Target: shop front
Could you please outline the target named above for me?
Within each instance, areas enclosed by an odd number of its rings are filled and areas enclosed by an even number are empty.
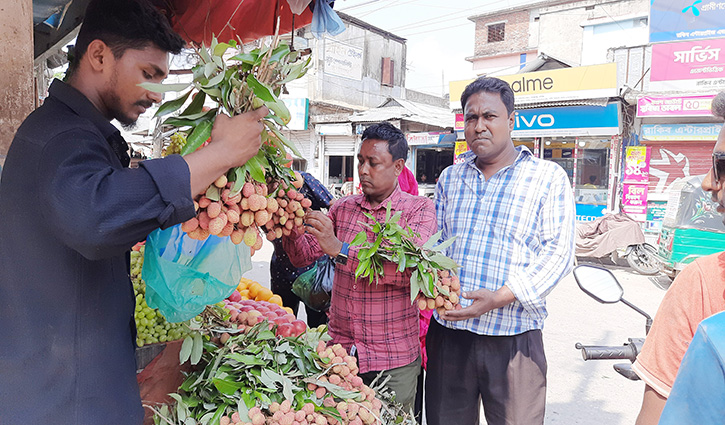
[[[637,119],[639,126],[640,144],[646,151],[646,165],[648,172],[647,189],[645,229],[653,234],[659,232],[664,209],[673,185],[691,176],[706,174],[711,166],[711,156],[713,148],[722,125],[711,115],[710,110],[713,95],[699,95],[697,96],[664,96],[660,97],[646,96],[638,99],[637,108]]]
[[[407,133],[406,136],[411,152],[409,156],[410,160],[407,164],[413,172],[419,185],[419,195],[432,197],[435,190],[435,185],[443,169],[453,164],[454,160],[456,143],[456,133],[446,132],[427,132],[425,133]]]
[[[352,125],[349,123],[341,124],[329,124],[317,125],[317,131],[321,138],[323,159],[322,164],[322,183],[327,187],[334,192],[338,191],[342,194],[348,194],[352,192],[355,185],[354,181],[355,177],[355,157],[357,150],[358,136],[352,133]]]
[[[523,109],[517,111],[515,125],[512,135],[516,144],[525,145],[538,157],[557,163],[567,172],[575,196],[578,221],[591,221],[602,215],[609,207],[612,161],[616,161],[616,148],[621,131],[620,106],[619,102],[612,102],[602,106],[583,105],[545,108]]]

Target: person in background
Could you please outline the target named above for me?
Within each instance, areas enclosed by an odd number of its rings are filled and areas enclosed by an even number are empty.
[[[398,183],[402,191],[410,194],[416,196],[419,194],[417,181],[411,170],[406,167],[405,165],[401,173],[398,177]]]
[[[663,298],[641,351],[632,367],[635,373],[646,383],[641,408],[636,425],[652,425],[657,424],[671,390],[684,355],[701,321],[714,314],[725,310],[725,251],[699,258],[687,265],[677,276]],[[713,200],[717,205],[717,211],[725,216],[725,132],[721,129],[712,156],[713,165],[703,180],[702,189],[711,194]],[[712,101],[712,114],[721,119],[725,118],[725,92],[720,92]]]
[[[141,82],[162,83],[169,71],[169,53],[179,53],[185,43],[170,27],[167,20],[150,2],[139,0],[90,0],[76,42],[76,55],[69,67],[67,83],[54,79],[43,105],[29,115],[17,131],[8,152],[0,182],[0,358],[0,424],[34,423],[88,425],[92,424],[139,425],[145,418],[136,377],[134,295],[129,275],[129,250],[155,229],[173,226],[196,216],[193,197],[232,167],[240,166],[257,153],[261,144],[262,119],[268,112],[266,107],[232,118],[221,114],[215,120],[209,146],[184,157],[177,155],[141,162],[138,168],[129,169],[128,146],[111,120],[131,126],[146,109],[162,101],[162,95],[143,88]]]
[[[282,239],[272,240],[274,252],[270,262],[270,274],[271,290],[282,298],[283,305],[292,309],[296,316],[301,299],[291,291],[292,285],[297,277],[314,266],[312,265],[300,268],[293,266],[282,244]],[[310,209],[318,211],[322,209],[329,209],[333,197],[327,189],[315,178],[310,173],[300,172],[303,178],[304,184],[298,191],[312,201]],[[327,323],[327,312],[319,312],[305,305],[308,326],[315,327]]]
[[[361,378],[368,385],[381,372],[390,377],[388,387],[396,393],[396,400],[403,405],[406,411],[412,409],[421,365],[419,339],[418,308],[411,304],[409,271],[398,273],[396,263],[383,261],[384,274],[376,284],[365,278],[356,279],[354,274],[357,267],[359,246],[349,246],[359,232],[366,231],[369,241],[376,236],[361,223],[371,223],[366,214],[373,215],[378,222],[384,222],[389,202],[393,212],[401,211],[400,226],[408,226],[421,237],[416,243],[422,243],[435,233],[435,209],[431,199],[409,195],[400,189],[397,178],[403,170],[408,151],[408,147],[404,134],[390,123],[373,124],[364,131],[358,155],[358,168],[363,194],[344,197],[336,201],[327,215],[316,211],[308,212],[305,217],[306,233],[282,237],[284,247],[294,265],[300,267],[312,263],[324,253],[336,259],[334,286],[329,314],[329,330],[333,343],[340,343],[349,353],[358,357]]]
[[[426,417],[428,425],[478,425],[481,400],[488,425],[543,425],[546,399],[546,361],[541,330],[547,314],[545,297],[572,268],[574,259],[575,209],[572,190],[566,172],[557,164],[537,158],[524,146],[515,147],[511,138],[515,120],[513,90],[501,79],[481,77],[467,86],[462,93],[461,102],[464,112],[464,133],[470,151],[463,154],[463,162],[446,168],[440,176],[435,193],[436,213],[442,241],[457,237],[446,253],[460,265],[459,276],[462,288],[461,309],[446,311],[442,316],[435,313],[427,336]]]

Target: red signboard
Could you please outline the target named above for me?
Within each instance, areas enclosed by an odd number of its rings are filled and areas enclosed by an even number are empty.
[[[707,174],[711,166],[711,158],[714,142],[650,142],[646,143],[650,147],[649,174],[649,193],[664,193],[673,183],[690,176]]]

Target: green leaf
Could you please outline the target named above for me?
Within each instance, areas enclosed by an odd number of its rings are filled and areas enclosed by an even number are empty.
[[[205,45],[202,44],[201,49],[200,47],[197,51],[199,55],[204,63],[208,63],[212,62],[211,58],[207,49]]]
[[[272,331],[268,330],[262,330],[257,337],[257,341],[271,340],[275,339],[275,335]]]
[[[194,334],[193,340],[193,344],[190,357],[191,364],[194,365],[198,364],[202,356],[203,350],[203,342],[202,335],[198,332]]]
[[[412,275],[410,280],[411,284],[411,292],[410,290],[411,298],[411,304],[414,302],[417,297],[419,292],[420,292],[420,287],[417,270],[410,274]]]
[[[260,183],[264,183],[266,182],[264,169],[256,156],[249,159],[245,165],[252,178],[256,181]]]
[[[274,116],[280,119],[284,125],[288,124],[291,119],[291,114],[283,100],[277,99],[273,102],[269,102],[265,103],[268,108],[275,114]]]
[[[216,108],[209,111],[207,111],[205,115],[199,118],[193,120],[186,118],[181,118],[173,117],[167,118],[164,122],[164,124],[173,126],[178,127],[187,127],[185,126],[195,127],[204,121],[209,120],[214,120],[217,110]]]
[[[215,202],[220,200],[220,189],[213,185],[210,185],[207,190],[205,194],[206,197]]]
[[[394,224],[398,223],[402,215],[402,211],[397,211],[392,217],[389,222],[389,223]],[[398,231],[402,231],[402,228],[398,225],[396,225],[396,230],[399,229]]]
[[[199,91],[193,98],[191,103],[189,105],[180,115],[189,117],[188,116],[196,114],[202,112],[203,107],[206,97],[206,93]]]
[[[392,207],[392,203],[393,202],[389,201],[386,206],[385,222],[387,223],[389,221],[391,214]]]
[[[430,261],[436,264],[440,269],[445,270],[450,270],[455,269],[459,267],[455,261],[448,257],[439,253],[437,253],[430,256]]]
[[[294,144],[287,139],[276,127],[272,122],[268,120],[264,120],[264,122],[267,126],[279,140],[297,156],[302,158],[302,155],[297,149]]]
[[[281,59],[290,54],[290,48],[287,44],[283,44],[278,46],[278,47],[274,49],[269,59],[269,63],[275,62],[279,62]]]
[[[203,121],[196,126],[193,131],[187,139],[187,142],[181,152],[181,155],[186,155],[195,151],[210,137],[213,125],[212,121],[208,120],[209,121]]]
[[[363,248],[358,251],[358,259],[361,261],[366,260],[373,254],[372,250],[367,248]]]
[[[213,378],[212,381],[213,384],[220,393],[227,395],[234,395],[239,389],[243,387],[246,383],[237,382],[227,379]]]
[[[189,87],[189,83],[182,83],[166,84],[156,83],[144,82],[137,85],[149,91],[159,93],[174,92],[178,92],[183,90]]]
[[[367,241],[367,233],[364,231],[362,231],[358,233],[350,244],[352,246],[356,246],[361,244]]]
[[[231,57],[230,60],[240,61],[247,64],[251,65],[255,65],[257,63],[258,55],[254,54],[250,52],[251,53],[241,53]]]
[[[182,364],[189,360],[191,353],[193,345],[193,340],[191,336],[187,336],[184,340],[179,354],[180,363]]]
[[[176,111],[185,103],[190,94],[191,94],[192,90],[189,90],[187,93],[181,96],[176,99],[163,103],[158,109],[154,115],[154,117],[161,117]]]
[[[406,263],[407,257],[402,249],[401,248],[398,252],[399,260],[398,267],[398,271],[401,272],[406,268]]]
[[[213,53],[215,56],[222,57],[226,51],[228,49],[233,46],[227,43],[218,43],[213,49]]]
[[[240,398],[237,403],[237,411],[241,421],[244,422],[251,422],[251,421],[248,415],[249,408],[247,406],[245,402],[242,398]]]
[[[229,353],[225,357],[246,365],[258,365],[262,366],[266,365],[266,362],[262,360],[255,356],[236,353]]]
[[[441,236],[443,231],[441,229],[440,231],[431,236],[423,245],[421,248],[429,250],[437,243]]]
[[[434,251],[441,252],[443,251],[451,245],[452,245],[456,238],[455,236],[454,236],[445,241],[431,249]]]
[[[312,383],[325,388],[331,393],[335,396],[344,400],[348,399],[352,399],[358,401],[362,400],[363,396],[360,392],[354,391],[349,391],[339,386],[332,384],[328,382],[312,378],[305,378],[304,382]]]
[[[255,95],[265,102],[274,102],[275,100],[274,96],[271,92],[270,88],[266,86],[260,82],[251,74],[249,74],[246,80],[249,87]]]
[[[223,81],[225,76],[225,72],[219,72],[217,75],[210,79],[208,83],[203,86],[205,88],[212,88],[216,86]]]
[[[201,90],[206,93],[210,96],[217,99],[221,98],[221,91],[219,88],[209,87],[201,87]]]

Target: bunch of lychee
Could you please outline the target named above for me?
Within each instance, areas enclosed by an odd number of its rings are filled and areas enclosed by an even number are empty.
[[[461,285],[458,277],[446,270],[437,270],[438,279],[433,292],[434,297],[427,297],[422,292],[418,294],[417,301],[418,308],[421,310],[431,310],[436,309],[440,315],[445,311],[462,308],[460,304]]]
[[[262,247],[263,241],[260,229],[265,229],[268,241],[290,234],[294,227],[302,228],[305,211],[312,202],[294,189],[303,185],[302,176],[296,173],[296,179],[293,183],[293,188],[286,190],[278,189],[279,184],[269,183],[274,189],[270,195],[269,185],[256,182],[246,182],[239,193],[231,194],[232,182],[228,182],[226,175],[219,177],[213,184],[220,192],[220,200],[212,200],[204,194],[194,200],[197,216],[183,223],[181,229],[194,239],[203,240],[212,235],[223,237],[230,237],[232,242],[236,244],[244,243],[251,248],[252,254]],[[287,183],[282,182],[285,188]]]
[[[267,408],[253,407],[247,413],[250,422],[241,421],[238,411],[220,419],[220,425],[240,424],[247,425],[365,425],[380,424],[380,416],[383,402],[376,398],[374,390],[364,384],[362,378],[357,375],[359,371],[356,358],[349,355],[341,345],[336,344],[328,348],[325,343],[320,341],[316,349],[320,359],[319,365],[327,371],[319,380],[328,383],[336,385],[348,391],[356,391],[360,393],[360,397],[356,399],[340,399],[336,397],[323,386],[312,383],[307,383],[307,389],[314,393],[317,405],[311,402],[295,406],[291,400],[285,400],[281,403],[273,402]],[[338,411],[341,421],[325,412],[320,411],[319,407],[333,408]]]

